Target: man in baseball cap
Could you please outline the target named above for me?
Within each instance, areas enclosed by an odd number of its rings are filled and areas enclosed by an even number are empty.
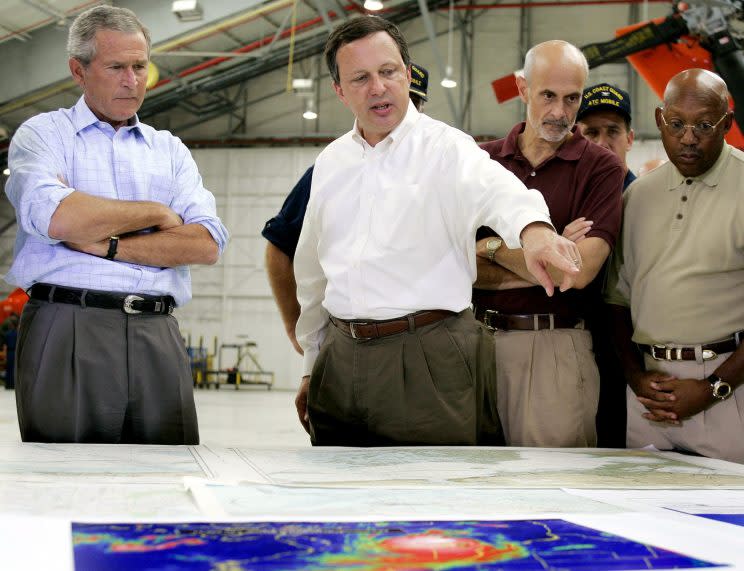
[[[634,133],[631,127],[631,101],[628,93],[620,88],[607,83],[601,83],[587,88],[583,91],[581,104],[577,116],[577,121],[584,137],[616,154],[625,163],[626,173],[624,184],[625,189],[636,177],[627,167],[626,156],[632,145],[634,138]]]
[[[626,156],[633,143],[634,133],[631,127],[631,102],[627,92],[608,83],[601,83],[587,88],[583,91],[581,104],[577,116],[577,123],[584,137],[616,154],[621,160],[626,169],[623,189],[627,188],[636,177],[627,167]],[[593,297],[594,309],[591,313],[594,317],[591,326],[595,356],[600,375],[600,394],[596,422],[599,447],[625,447],[626,408],[624,400],[625,385],[621,366],[610,343],[610,337],[608,309],[599,297]],[[571,224],[588,224],[587,221],[575,221]]]
[[[427,93],[429,72],[426,69],[414,63],[411,63],[411,81],[409,89],[409,96],[419,112],[422,110],[424,102],[428,101]]]

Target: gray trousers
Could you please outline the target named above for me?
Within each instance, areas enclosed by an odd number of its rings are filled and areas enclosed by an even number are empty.
[[[189,361],[175,318],[170,315],[128,315],[118,310],[93,308],[31,299],[24,308],[20,322],[17,352],[16,400],[22,441],[172,444],[198,444],[199,438]]]
[[[355,340],[331,325],[311,375],[308,399],[311,438],[313,445],[362,446],[409,445],[503,445],[503,437],[495,405],[495,377],[493,347],[489,334],[468,309],[459,314],[409,332],[371,340]]]

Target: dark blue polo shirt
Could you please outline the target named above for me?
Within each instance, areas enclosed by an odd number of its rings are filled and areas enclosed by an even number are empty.
[[[266,222],[262,235],[290,258],[293,259],[300,235],[307,206],[310,196],[313,169],[312,165],[300,179],[285,200],[280,211],[277,215]]]
[[[627,189],[628,186],[637,178],[635,174],[633,173],[628,169],[623,184],[623,190]]]

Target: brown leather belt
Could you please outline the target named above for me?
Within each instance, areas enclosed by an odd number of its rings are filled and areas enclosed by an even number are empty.
[[[535,331],[549,329],[560,329],[583,328],[584,322],[582,318],[560,316],[553,314],[503,314],[493,310],[486,310],[483,319],[484,324],[490,329],[507,331],[512,330],[530,330]]]
[[[677,361],[681,360],[686,361],[696,361],[696,347],[670,347],[658,344],[652,345],[639,344],[640,349],[656,360]],[[744,336],[744,331],[739,331],[730,338],[719,342],[701,345],[702,355],[703,360],[711,360],[717,358],[719,354],[734,352]]]
[[[431,324],[457,314],[454,312],[443,310],[431,310],[414,313],[404,317],[390,320],[374,321],[344,320],[331,316],[331,322],[344,333],[355,339],[373,339],[393,335],[407,331],[413,332],[416,328]]]

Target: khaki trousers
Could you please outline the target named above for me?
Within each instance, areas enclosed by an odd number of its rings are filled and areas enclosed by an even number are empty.
[[[313,445],[360,446],[410,445],[498,445],[504,442],[495,408],[490,407],[496,398],[488,393],[494,386],[493,348],[488,333],[469,310],[413,331],[370,340],[353,339],[331,324],[311,376],[307,401]]]
[[[678,450],[696,453],[708,457],[744,463],[744,385],[739,385],[728,399],[716,403],[688,419],[683,420],[680,425],[671,425],[646,420],[641,415],[647,410],[637,399],[631,388],[627,388],[628,423],[627,432],[627,444],[629,448],[637,448],[652,445],[661,450]],[[702,379],[713,373],[716,368],[732,354],[727,352],[710,361],[674,361],[654,360],[650,355],[644,355],[647,370],[659,371],[681,378]]]
[[[535,331],[497,331],[493,333],[497,371],[497,407],[508,446],[564,447],[595,447],[597,441],[595,419],[599,396],[599,375],[592,351],[591,333],[582,329],[556,329]]]

